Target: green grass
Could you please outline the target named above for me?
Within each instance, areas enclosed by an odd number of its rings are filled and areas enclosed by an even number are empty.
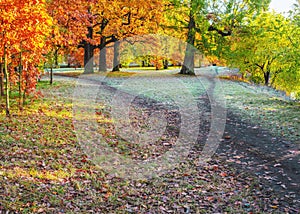
[[[12,110],[16,113],[10,118],[5,117],[4,112],[0,112],[0,210],[7,210],[22,213],[56,213],[60,212],[69,213],[87,213],[92,211],[100,213],[126,213],[130,211],[141,213],[151,212],[156,213],[161,212],[161,208],[182,214],[184,207],[189,207],[192,213],[201,213],[214,212],[214,206],[218,206],[220,210],[238,213],[247,213],[242,204],[244,199],[250,202],[253,213],[270,212],[274,210],[264,210],[269,203],[270,197],[262,196],[257,197],[254,191],[261,188],[249,175],[238,174],[220,162],[217,166],[211,162],[207,166],[200,168],[194,165],[192,159],[156,179],[129,181],[109,175],[90,161],[82,150],[76,136],[73,124],[72,104],[72,91],[75,83],[69,82],[55,82],[51,87],[46,80],[38,83],[38,89],[42,90],[43,95],[25,106],[23,111],[18,111],[14,105]],[[109,130],[113,124],[108,115],[96,114],[82,119],[98,120],[99,132],[107,136],[107,143],[125,155],[130,155],[133,146],[121,139],[116,143],[116,137]],[[289,111],[295,113],[298,107],[278,100],[262,98],[251,101],[242,101],[243,105],[255,107],[263,105],[271,109],[264,110],[274,113],[272,109],[285,109],[291,118]],[[238,102],[243,93],[238,88],[232,91],[229,87],[225,92],[226,96],[230,96],[233,101]],[[190,90],[196,95],[202,93],[198,91],[199,83],[190,83]],[[98,108],[104,111],[109,107],[98,104]],[[131,88],[133,92],[138,93],[137,88]],[[172,92],[176,96],[176,91]]]
[[[119,69],[122,71],[138,71],[136,72],[143,71],[152,71],[156,72],[169,70],[180,69],[180,67],[178,66],[169,66],[168,69],[164,69],[156,70],[156,68],[154,67],[130,67],[126,68],[126,67]]]
[[[255,86],[245,83],[226,81],[221,81],[221,84],[217,84],[214,92],[216,100],[225,98],[227,107],[232,111],[241,117],[241,119],[253,124],[257,124],[266,129],[276,136],[285,138],[296,143],[300,143],[299,139],[300,127],[300,120],[299,116],[300,108],[300,103],[298,102],[284,100],[271,90],[267,91],[262,91]],[[141,89],[147,92],[142,94],[149,98],[162,102],[172,102],[177,97],[182,97],[186,96],[190,98],[194,98],[194,100],[206,93],[204,88],[209,87],[210,83],[205,78],[197,77],[189,77],[176,74],[171,76],[163,73],[151,76],[141,76],[140,84],[126,84],[128,80],[116,79],[108,79],[106,80],[109,85],[133,94],[140,94]],[[153,90],[153,82],[157,82],[158,85],[165,85],[166,89],[155,93],[151,90],[147,91],[147,87]],[[180,90],[180,86],[184,86],[184,90]],[[172,89],[174,85],[178,88],[176,89]],[[187,101],[186,104],[191,103]],[[188,92],[188,96],[185,92]]]
[[[36,89],[39,90],[45,89],[49,89],[52,87],[55,87],[59,85],[58,83],[54,81],[52,84],[52,85],[50,88],[50,82],[45,80],[41,80],[43,81],[39,81],[37,84],[37,85]]]
[[[242,84],[224,81],[222,88],[217,89],[216,94],[222,94],[227,99],[226,105],[235,113],[245,120],[253,124],[258,124],[263,128],[268,130],[276,136],[285,138],[299,144],[300,122],[299,114],[300,110],[300,103],[292,101],[285,100],[271,91],[260,91],[260,89],[244,83]]]

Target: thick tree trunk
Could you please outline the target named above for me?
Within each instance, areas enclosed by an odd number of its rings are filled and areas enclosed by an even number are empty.
[[[106,39],[107,38],[103,37],[101,39],[100,49],[99,64],[99,71],[103,71],[105,72],[107,71],[106,56]]]
[[[192,10],[190,13],[189,20],[188,29],[188,33],[187,44],[185,53],[184,62],[181,69],[180,74],[182,74],[195,75],[194,70],[194,60],[195,50],[194,46],[195,40],[195,26],[196,28],[193,12],[192,14]]]
[[[270,75],[270,71],[266,71],[268,72],[264,72],[264,76],[265,86],[268,86],[269,85]]]
[[[167,59],[163,60],[163,65],[164,69],[168,69],[168,65],[169,63]]]
[[[111,71],[120,71],[120,43],[114,36],[114,51],[113,66],[113,70]]]
[[[93,57],[94,59],[94,46],[88,42],[86,40],[84,43],[84,73],[86,74],[93,73],[94,71],[93,66],[94,62]],[[92,27],[88,27],[88,31],[87,38],[92,39],[93,37],[93,29]]]
[[[6,82],[5,86],[6,88],[6,116],[10,117],[10,85],[8,69],[7,64],[7,59],[6,46],[4,46],[4,71]]]

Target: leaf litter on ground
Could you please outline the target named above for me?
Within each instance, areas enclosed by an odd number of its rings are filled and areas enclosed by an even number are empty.
[[[97,166],[88,160],[78,144],[72,123],[72,106],[70,95],[73,85],[68,82],[58,82],[55,88],[43,90],[45,97],[29,106],[17,116],[6,118],[1,114],[0,134],[1,138],[0,163],[0,209],[22,213],[29,212],[42,212],[65,213],[69,212],[120,213],[254,213],[267,213],[280,212],[295,213],[299,211],[293,203],[293,197],[290,204],[283,204],[273,190],[264,184],[258,176],[254,176],[240,169],[235,169],[226,162],[216,157],[203,166],[198,166],[197,161],[199,154],[198,148],[194,148],[185,162],[158,177],[147,180],[127,180],[109,175]],[[125,149],[141,150],[145,152],[145,148],[132,148],[126,145]],[[103,123],[104,131],[111,124]],[[116,139],[111,138],[106,140],[114,142]],[[229,140],[232,136],[227,135],[225,139]],[[146,148],[148,153],[152,148]],[[234,159],[240,159],[236,155]],[[118,146],[114,144],[110,146]]]

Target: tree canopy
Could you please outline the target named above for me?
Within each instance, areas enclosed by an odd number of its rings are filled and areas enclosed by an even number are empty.
[[[105,0],[26,0],[22,1],[0,0],[0,33],[1,37],[0,50],[1,59],[0,64],[1,95],[5,94],[3,91],[3,82],[7,83],[6,94],[9,94],[9,81],[20,84],[20,93],[27,93],[35,88],[36,78],[39,74],[39,65],[46,64],[52,67],[58,65],[58,55],[67,55],[69,59],[76,59],[83,62],[87,73],[93,72],[94,61],[98,62],[99,70],[106,71],[108,60],[112,60],[113,68],[119,70],[120,58],[119,40],[125,40],[132,36],[148,34],[164,34],[184,40],[190,45],[186,45],[184,62],[181,70],[181,74],[194,74],[194,46],[198,49],[212,62],[221,62],[225,65],[237,68],[251,81],[284,90],[288,93],[294,92],[299,93],[299,51],[300,17],[299,8],[297,4],[288,17],[274,12],[268,12],[270,0],[209,0],[172,0],[156,1],[150,0],[144,1],[136,0],[132,1],[124,0],[115,1]],[[114,44],[114,59],[106,58],[106,46]],[[165,66],[157,66],[167,68],[167,59],[155,58],[155,65],[163,64]],[[94,50],[100,50],[100,59],[94,59]],[[166,47],[165,43],[160,45]],[[17,70],[21,70],[18,75]]]

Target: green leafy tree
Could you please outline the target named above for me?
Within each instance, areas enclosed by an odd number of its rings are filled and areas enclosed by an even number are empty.
[[[271,86],[289,91],[293,90],[299,81],[299,67],[298,62],[299,56],[298,52],[299,44],[299,27],[293,23],[291,19],[285,17],[280,14],[266,12],[261,14],[254,20],[249,19],[247,29],[241,32],[237,32],[237,35],[231,38],[232,40],[231,52],[227,56],[228,63],[232,66],[240,68],[243,73],[249,75],[252,80],[258,83],[262,83],[267,86]]]
[[[183,33],[186,33],[186,42],[191,45],[187,45],[185,53],[184,64],[180,72],[182,74],[194,74],[194,50],[191,46],[195,46],[199,49],[208,53],[216,54],[216,50],[221,54],[220,44],[224,43],[220,41],[225,41],[224,37],[231,36],[234,30],[243,26],[245,17],[258,15],[262,9],[267,9],[267,8],[271,0],[227,0],[219,1],[215,0],[211,1],[203,0],[188,0],[184,1],[180,0],[173,0],[169,7],[173,8],[170,13],[169,17],[172,23],[179,23]],[[175,26],[167,26],[167,28],[171,28]]]

